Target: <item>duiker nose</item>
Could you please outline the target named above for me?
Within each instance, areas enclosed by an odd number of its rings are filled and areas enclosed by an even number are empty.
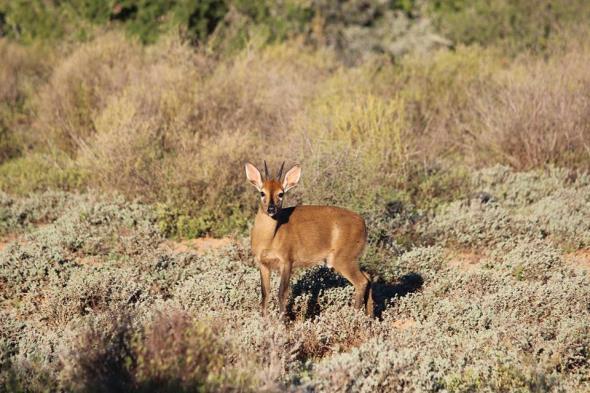
[[[271,214],[275,214],[277,211],[277,209],[275,205],[273,203],[271,206],[270,204],[267,210],[268,213]]]

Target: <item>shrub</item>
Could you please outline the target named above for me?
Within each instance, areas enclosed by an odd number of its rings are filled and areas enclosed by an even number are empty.
[[[543,51],[548,47],[552,38],[560,34],[563,30],[582,23],[588,17],[590,10],[586,2],[579,0],[558,1],[552,0],[535,1],[527,0],[507,1],[503,0],[485,1],[457,1],[437,0],[429,4],[436,25],[442,33],[456,43],[478,43],[484,45],[503,45],[509,53],[514,54],[524,50]]]
[[[47,283],[67,279],[79,262],[76,257],[80,254],[84,256],[118,259],[140,254],[147,250],[153,250],[161,240],[159,233],[153,225],[153,217],[149,208],[136,204],[129,205],[121,198],[110,203],[93,200],[86,201],[74,198],[73,202],[66,202],[64,208],[69,207],[66,213],[52,224],[33,232],[30,236],[31,242],[14,244],[3,252],[0,261],[1,281],[6,291],[6,295],[17,296],[37,289]],[[26,209],[20,214],[20,218],[26,218]],[[33,211],[32,220],[38,214]]]
[[[67,3],[35,1],[26,3],[5,1],[0,2],[0,11],[7,22],[3,26],[3,33],[26,43],[42,41],[54,42],[58,40],[75,41],[84,41],[108,27],[124,26],[125,30],[145,43],[154,43],[162,34],[175,28],[179,28],[192,40],[205,40],[212,32],[228,10],[225,2],[213,0],[196,4],[190,4],[186,2],[172,3],[164,1],[133,1],[113,4],[94,0],[74,0]]]
[[[133,368],[135,364],[136,356],[132,347],[134,334],[140,329],[128,313],[121,313],[111,312],[91,318],[80,326],[67,333],[73,335],[67,344],[58,346],[60,361],[55,367],[60,370],[60,385],[75,391],[116,392],[131,391],[134,387]]]
[[[118,93],[138,67],[141,59],[138,44],[126,39],[120,34],[111,33],[78,48],[56,67],[48,83],[39,93],[37,98],[38,118],[34,125],[40,135],[46,135],[52,145],[73,155],[81,147],[85,145],[89,137],[95,133],[94,116],[105,107],[110,98]]]
[[[168,35],[153,46],[143,47],[115,32],[70,48],[34,101],[38,117],[33,128],[38,151],[27,161],[17,161],[6,167],[0,184],[7,192],[22,193],[35,189],[95,187],[107,191],[118,191],[129,197],[141,195],[145,202],[160,202],[161,224],[168,236],[224,235],[245,229],[256,204],[242,176],[242,163],[247,160],[260,164],[266,158],[274,169],[283,160],[302,163],[305,173],[300,187],[291,195],[293,203],[334,203],[370,215],[383,210],[389,202],[397,200],[427,210],[463,195],[468,191],[468,167],[499,163],[518,168],[536,168],[548,164],[585,168],[584,99],[569,106],[572,97],[583,97],[586,78],[582,71],[587,51],[585,44],[572,44],[550,53],[548,62],[529,55],[507,63],[495,48],[465,47],[434,52],[427,57],[415,54],[394,63],[381,58],[348,68],[342,66],[333,52],[297,46],[293,43],[256,47],[221,60]],[[527,101],[535,96],[543,113],[530,120]],[[47,139],[52,147],[49,155],[39,143]],[[58,164],[42,163],[45,155],[54,157]],[[570,71],[564,77],[555,71],[565,65]],[[496,103],[495,98],[505,95],[506,103]],[[532,76],[524,76],[524,69],[534,69]],[[521,155],[523,144],[532,149]],[[66,159],[60,149],[66,150],[72,160]],[[530,133],[524,123],[536,126]],[[405,245],[416,239],[410,234]]]
[[[436,34],[430,21],[423,13],[419,4],[415,0],[405,1],[371,1],[367,2],[357,1],[338,3],[327,1],[318,1],[314,3],[310,35],[311,41],[317,44],[330,46],[338,50],[346,63],[351,64],[357,64],[376,54],[385,54],[391,57],[398,58],[405,54],[415,52],[427,52],[435,48],[443,47],[449,44],[447,40]]]
[[[0,190],[17,195],[26,195],[35,192],[41,192],[55,190],[67,191],[84,190],[88,181],[88,174],[65,155],[59,154],[55,154],[33,153],[11,160],[0,165]]]
[[[427,227],[423,231],[426,237],[451,244],[456,244],[463,247],[483,248],[489,246],[495,246],[521,239],[541,239],[544,235],[541,229],[531,221],[513,215],[511,211],[495,203],[483,203],[478,200],[470,200],[466,202],[453,202],[442,208],[440,213],[435,216],[431,222],[423,224]]]
[[[285,138],[287,134],[283,129],[300,109],[313,86],[313,80],[321,78],[323,65],[313,56],[283,47],[272,48],[262,52],[260,57],[244,56],[220,66],[210,75],[199,71],[199,60],[189,48],[173,40],[153,49],[146,56],[152,57],[151,66],[143,68],[137,81],[129,84],[95,117],[94,134],[80,150],[79,164],[88,171],[95,174],[93,184],[108,190],[117,190],[127,195],[142,194],[145,201],[162,201],[162,224],[171,235],[193,236],[208,233],[225,234],[236,229],[244,229],[254,201],[243,179],[242,163],[248,159],[260,163],[270,141]],[[281,144],[273,144],[273,156],[279,156],[288,149]],[[272,90],[262,88],[274,84]],[[310,72],[299,73],[304,69]]]
[[[557,53],[547,62],[526,60],[518,63],[510,73],[497,77],[498,82],[486,95],[475,91],[474,105],[478,113],[478,121],[482,126],[477,143],[473,145],[474,155],[479,156],[491,153],[493,161],[507,164],[517,169],[530,169],[549,164],[563,165],[571,168],[580,167],[587,168],[589,129],[587,119],[590,113],[589,86],[588,74],[586,69],[588,50],[573,50],[563,54]]]
[[[496,165],[496,166],[479,170],[471,175],[471,186],[474,192],[488,194],[493,199],[510,208],[525,208],[555,193],[562,188],[583,185],[589,181],[583,176],[578,177],[576,173],[562,168],[549,167],[543,170],[536,170],[523,172],[515,171],[506,166]],[[575,184],[571,184],[575,177]]]
[[[85,200],[85,198],[77,195],[60,192],[47,192],[45,193],[32,195],[28,197],[14,198],[4,193],[0,193],[0,214],[1,220],[0,233],[28,231],[36,226],[51,223],[59,218],[68,210]]]
[[[136,380],[142,391],[193,391],[214,390],[218,391],[235,390],[248,390],[249,378],[245,375],[231,375],[235,372],[225,361],[227,348],[216,336],[208,326],[193,320],[188,314],[170,312],[156,319],[146,327],[141,339],[134,343],[137,361]]]
[[[30,48],[21,46],[2,38],[0,42],[0,56],[3,60],[0,66],[0,164],[23,153],[28,143],[36,138],[27,132],[31,121],[31,105],[30,101],[35,91],[36,86],[44,82],[48,75],[52,61],[51,51],[37,46]]]
[[[23,199],[4,197],[3,203],[13,215],[22,211],[26,221],[45,216],[52,223],[7,246],[0,255],[0,279],[4,306],[0,312],[0,383],[13,389],[36,390],[39,386],[70,391],[106,391],[191,390],[191,386],[217,390],[305,389],[310,390],[440,390],[467,391],[471,389],[578,390],[587,383],[588,361],[590,284],[585,273],[568,267],[560,248],[527,236],[504,239],[503,227],[484,226],[484,234],[501,247],[487,249],[486,262],[467,272],[445,267],[447,250],[437,247],[391,248],[386,256],[375,254],[372,266],[374,281],[372,288],[379,318],[374,320],[350,307],[353,287],[330,268],[318,267],[294,273],[287,322],[279,321],[275,295],[269,318],[259,316],[259,275],[240,243],[202,256],[188,250],[180,253],[162,243],[154,211],[146,205],[128,203],[121,198],[53,194]],[[524,222],[530,207],[563,191],[585,190],[584,177],[564,183],[563,190],[552,191],[561,171],[550,172],[550,180],[538,180],[549,188],[547,192],[533,186],[535,175],[508,174],[496,168],[481,182],[499,190],[504,187],[493,178],[506,178],[519,190],[531,190],[532,201],[515,192],[494,202],[513,201],[507,211],[519,211]],[[475,238],[468,226],[453,225],[453,236]],[[279,283],[275,274],[272,282],[274,295]],[[472,245],[489,245],[476,239]],[[52,203],[54,210],[42,208]]]
[[[535,220],[552,239],[568,248],[577,249],[587,247],[590,243],[590,228],[587,223],[590,216],[589,204],[590,186],[560,189],[551,195],[542,199],[530,207],[529,211],[530,216]]]
[[[526,280],[537,279],[545,281],[549,278],[552,273],[560,271],[563,266],[563,262],[559,252],[555,249],[542,243],[531,242],[518,245],[503,257],[503,264],[510,270],[512,275],[519,280]]]

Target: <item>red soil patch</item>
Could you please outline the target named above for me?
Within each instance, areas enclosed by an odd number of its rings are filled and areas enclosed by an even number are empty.
[[[1,236],[0,239],[0,251],[1,251],[10,243],[18,239],[20,237],[16,234],[8,234],[4,236]]]
[[[584,270],[590,271],[590,249],[581,249],[583,250],[578,250],[574,252],[566,254],[564,257],[565,261],[570,264],[577,268]]]
[[[416,322],[412,319],[401,319],[394,322],[393,323],[393,327],[400,330],[405,330],[410,328],[416,325]]]
[[[470,250],[466,250],[462,251],[453,251],[449,253],[449,261],[448,265],[461,271],[470,272],[478,269],[481,263],[485,256],[477,252]]]
[[[206,252],[222,248],[234,242],[234,239],[227,237],[218,239],[209,237],[178,241],[168,241],[163,244],[172,251],[177,253],[190,252],[195,252],[200,255],[204,254]]]
[[[77,262],[83,265],[95,265],[100,263],[101,261],[102,260],[98,257],[96,256],[84,256],[82,257],[77,259]]]

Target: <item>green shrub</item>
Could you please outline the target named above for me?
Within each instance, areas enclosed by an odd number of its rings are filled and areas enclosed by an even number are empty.
[[[59,218],[68,210],[85,201],[84,197],[57,191],[51,191],[43,193],[34,194],[27,197],[15,198],[0,192],[0,233],[16,233],[33,229],[37,226],[54,222]]]
[[[66,2],[45,2],[36,0],[31,2],[15,1],[0,1],[0,11],[5,19],[4,34],[27,43],[39,41],[76,40],[87,40],[103,28],[121,25],[132,35],[138,37],[143,43],[154,43],[161,34],[180,26],[191,39],[204,40],[212,33],[227,11],[227,5],[224,1],[214,0],[195,4],[185,1],[176,2],[133,0],[121,2],[90,0],[77,0]]]
[[[519,280],[532,280],[536,279],[544,281],[548,280],[552,273],[560,271],[563,266],[563,262],[558,250],[539,242],[533,242],[531,243],[524,243],[518,245],[503,257],[503,263],[507,269],[509,269],[514,277]]]
[[[565,1],[545,0],[541,1],[531,0],[519,0],[515,1],[499,0],[488,1],[482,0],[473,1],[457,0],[435,0],[429,4],[435,23],[442,33],[456,43],[489,45],[498,44],[506,47],[509,52],[513,54],[527,50],[542,51],[548,47],[550,39],[559,34],[565,28],[583,24],[590,14],[590,8],[584,0],[569,0]]]
[[[25,195],[35,192],[41,192],[49,190],[61,190],[65,191],[84,190],[88,180],[88,174],[66,157],[40,153],[31,154],[8,161],[0,165],[0,190],[9,193],[19,195]]]
[[[556,244],[569,249],[585,247],[588,243],[589,226],[585,224],[588,216],[588,176],[583,172],[575,172],[552,167],[542,170],[526,172],[515,172],[505,167],[498,166],[473,173],[471,181],[472,194],[463,200],[450,203],[439,207],[431,220],[423,220],[418,224],[424,241],[438,241],[470,247],[481,248],[488,246],[507,246],[516,241],[548,238]]]

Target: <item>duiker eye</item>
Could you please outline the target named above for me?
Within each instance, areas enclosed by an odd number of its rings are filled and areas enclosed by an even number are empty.
[[[283,198],[284,194],[283,192],[280,192],[278,195],[279,198]]]
[[[260,196],[263,197],[265,197],[265,193],[264,192],[260,192]]]

